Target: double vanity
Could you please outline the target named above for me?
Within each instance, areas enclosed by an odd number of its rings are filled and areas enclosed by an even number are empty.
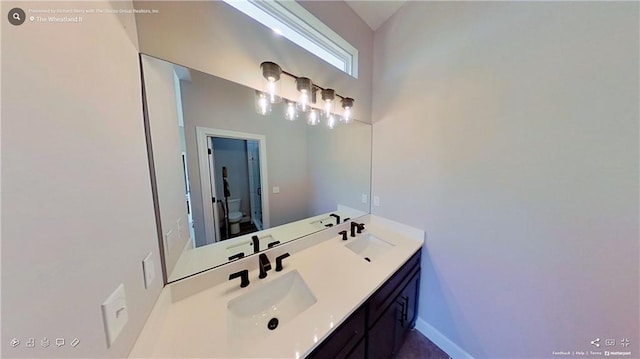
[[[425,232],[370,214],[372,124],[355,119],[332,127],[293,119],[285,120],[279,110],[266,113],[255,112],[256,89],[152,56],[140,54],[146,107],[145,126],[160,250],[165,286],[129,356],[152,358],[389,358],[397,351],[406,332],[414,325],[416,319],[421,252]],[[233,210],[219,204],[244,198],[244,209],[233,209],[245,229],[239,233],[222,231],[223,213]]]
[[[331,228],[261,252],[260,256],[250,256],[168,285],[164,289],[130,356],[136,357],[279,358],[387,358],[398,349],[406,332],[415,324],[420,271],[420,256],[425,232],[373,215],[367,215]],[[248,271],[248,284],[241,288],[242,276],[233,274]]]

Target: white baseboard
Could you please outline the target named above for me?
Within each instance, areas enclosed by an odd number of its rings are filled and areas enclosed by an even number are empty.
[[[416,322],[415,329],[421,333],[441,349],[453,359],[475,359],[470,354],[465,351],[443,334],[432,326],[419,317]]]

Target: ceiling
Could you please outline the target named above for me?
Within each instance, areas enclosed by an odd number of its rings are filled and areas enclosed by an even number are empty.
[[[346,0],[347,5],[351,7],[369,26],[374,31],[376,30],[389,18],[404,4],[405,0],[384,0],[380,1],[376,0]]]

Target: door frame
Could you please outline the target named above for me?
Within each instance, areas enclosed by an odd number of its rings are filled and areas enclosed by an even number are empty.
[[[208,143],[210,138],[215,137],[257,141],[259,144],[260,168],[260,180],[262,189],[262,213],[263,229],[270,228],[269,204],[268,193],[265,189],[269,188],[268,185],[266,139],[265,135],[225,130],[197,126],[196,131],[197,151],[199,168],[204,224],[206,243],[214,243],[216,238],[216,230],[214,222],[206,218],[213,219],[215,214],[217,217],[217,206],[213,207],[212,200],[213,193],[212,186],[216,179],[212,179],[209,164]]]

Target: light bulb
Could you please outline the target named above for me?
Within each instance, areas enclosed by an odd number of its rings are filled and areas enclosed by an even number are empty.
[[[276,102],[276,83],[274,78],[270,77],[268,79],[268,90],[271,104]]]
[[[324,106],[324,112],[326,117],[328,117],[331,115],[332,107],[332,100],[326,100]]]
[[[287,101],[286,103],[285,114],[285,118],[288,120],[292,121],[296,119],[297,117],[297,111],[295,105],[295,103],[291,101]]]
[[[310,109],[308,116],[308,124],[314,126],[318,124],[319,120],[319,118],[317,110],[312,108],[313,109]]]
[[[345,123],[349,123],[351,119],[352,115],[352,111],[354,100],[354,99],[347,97],[346,97],[342,99],[342,106],[344,110],[343,113],[343,119]]]
[[[335,91],[332,89],[324,89],[321,94],[324,105],[323,107],[325,116],[329,117],[332,111],[333,107],[333,101],[335,97]]]
[[[299,106],[301,111],[306,112],[309,108],[309,96],[313,89],[313,85],[311,79],[304,77],[296,78],[296,87],[300,94]]]
[[[279,83],[280,78],[282,71],[279,65],[272,62],[264,62],[260,64],[263,76],[266,81],[265,87],[264,87],[269,96],[269,100],[272,104],[275,103],[280,102],[281,99],[278,97]]]
[[[306,112],[308,108],[308,103],[309,97],[307,92],[306,91],[302,91],[300,97],[300,103],[299,101],[301,111]]]

